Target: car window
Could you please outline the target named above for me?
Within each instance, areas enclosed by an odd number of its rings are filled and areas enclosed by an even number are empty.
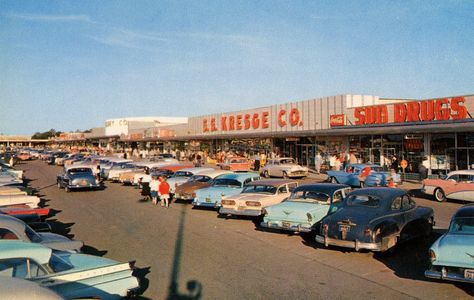
[[[8,229],[4,228],[0,228],[0,239],[16,240],[20,238],[14,233]]]
[[[278,188],[278,193],[287,193],[288,191],[286,185],[282,186]]]
[[[27,224],[25,227],[25,233],[30,240],[31,242],[38,243],[42,241],[42,240],[41,236],[37,233],[30,227]]]
[[[447,180],[453,180],[457,182],[459,181],[459,175],[455,174],[457,175],[453,175],[447,178]]]
[[[458,182],[470,182],[471,180],[471,176],[466,174],[459,174],[459,178]]]
[[[0,260],[0,276],[5,276],[19,278],[28,278],[41,276],[46,275],[46,272],[35,262],[29,259],[25,258],[9,258],[11,259]]]
[[[276,192],[276,187],[268,185],[249,185],[251,186],[246,186],[242,192],[243,193],[254,193],[271,194],[275,194]]]
[[[449,230],[450,233],[467,234],[473,234],[474,236],[474,217],[457,217],[459,218],[454,218],[451,223]]]
[[[341,202],[343,200],[343,196],[342,191],[336,191],[333,196],[333,203]]]
[[[349,195],[347,198],[347,204],[350,206],[359,206],[374,207],[378,207],[379,205],[379,199],[368,195]]]
[[[53,253],[51,256],[50,263],[49,261],[49,266],[55,273],[60,272],[72,269],[73,267],[74,266],[70,264],[64,260],[60,257]]]
[[[241,187],[241,183],[239,181],[232,179],[215,178],[213,184],[215,186],[228,186]]]
[[[248,178],[244,180],[243,184],[244,186],[253,181],[252,178]]]
[[[299,191],[293,192],[287,200],[288,201],[304,202],[321,203],[327,203],[330,198],[327,194],[315,191],[309,191],[301,190]]]
[[[343,191],[344,196],[346,196],[353,190],[350,188],[345,188]]]
[[[400,209],[402,205],[402,199],[399,197],[398,197],[392,202],[391,209],[394,210],[400,210]]]
[[[410,197],[408,195],[404,195],[402,198],[402,206],[404,210],[410,209],[414,207],[415,206],[414,201],[412,201]]]

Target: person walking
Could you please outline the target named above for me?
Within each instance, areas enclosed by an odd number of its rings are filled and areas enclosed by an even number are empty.
[[[159,188],[161,184],[161,183],[156,175],[153,175],[149,187],[150,185],[150,192],[153,204],[157,205],[158,201],[159,193]]]
[[[260,160],[261,158],[259,154],[258,153],[255,155],[254,162],[254,171],[257,171],[258,172],[260,168]]]
[[[164,176],[160,176],[159,180],[160,180],[159,190],[161,201],[162,199],[161,206],[165,206],[167,209],[169,206],[169,202],[170,194],[169,196],[170,191],[170,187]]]
[[[318,175],[319,174],[320,174],[321,167],[322,163],[322,157],[320,153],[321,152],[317,152],[315,158],[315,169]]]

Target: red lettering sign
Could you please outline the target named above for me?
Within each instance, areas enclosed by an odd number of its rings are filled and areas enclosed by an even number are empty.
[[[242,130],[242,115],[237,115],[236,122],[236,126],[237,130]]]
[[[378,106],[359,107],[355,109],[354,115],[356,119],[355,123],[356,125],[377,124],[381,124],[388,123],[388,110],[386,105],[382,105]]]
[[[300,114],[298,109],[297,108],[293,108],[290,113],[290,122],[292,126],[297,126],[299,124],[300,118]]]
[[[260,124],[259,116],[258,113],[254,113],[252,119],[252,125],[254,129],[258,129]]]
[[[268,128],[269,126],[269,118],[268,120],[269,113],[267,112],[263,112],[262,115],[262,128]]]
[[[233,116],[229,116],[229,131],[234,130],[235,130],[235,117]]]
[[[207,119],[203,119],[203,132],[208,132],[209,130],[208,125],[208,121]]]
[[[226,116],[222,116],[221,119],[221,130],[223,131],[227,131],[227,125],[226,120],[227,122],[227,118]]]
[[[282,109],[281,109],[278,114],[278,123],[280,127],[282,127],[286,126],[286,122],[284,118],[283,118],[286,114],[286,110]]]
[[[338,114],[336,115],[331,115],[330,118],[330,125],[331,127],[344,126],[346,125],[346,118],[344,114]]]
[[[249,129],[251,125],[250,118],[251,117],[250,114],[245,114],[244,119],[244,129],[247,130]]]
[[[454,119],[463,119],[467,118],[467,108],[464,106],[460,105],[460,104],[465,102],[465,101],[464,97],[456,97],[451,99],[451,110],[457,113],[455,114],[451,114],[451,117]]]
[[[213,118],[211,118],[211,131],[216,131],[218,130],[216,124],[216,120],[213,116]]]

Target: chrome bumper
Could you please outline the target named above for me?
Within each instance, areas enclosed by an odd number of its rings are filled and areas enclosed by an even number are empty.
[[[219,214],[229,214],[233,215],[250,216],[259,216],[262,214],[261,210],[249,209],[240,210],[231,208],[227,208],[221,207],[219,211]]]
[[[430,269],[425,271],[424,275],[429,278],[436,279],[446,280],[459,282],[470,283],[474,283],[474,279],[468,279],[463,276],[463,275],[456,273],[442,272]]]
[[[289,226],[284,226],[282,222],[261,222],[260,225],[262,227],[273,229],[283,230],[297,232],[311,232],[313,228],[300,224],[291,224],[290,222]]]
[[[176,194],[175,193],[174,198],[184,200],[192,200],[195,198],[191,196],[193,195],[181,194]]]
[[[357,240],[353,241],[335,239],[323,236],[317,235],[316,238],[316,242],[323,244],[327,247],[329,245],[335,246],[355,249],[357,251],[361,249],[365,249],[373,251],[381,251],[382,249],[382,244],[380,243],[367,243],[361,242]]]
[[[218,208],[222,205],[220,203],[214,202],[192,202],[192,205],[196,207],[205,207],[214,208]]]

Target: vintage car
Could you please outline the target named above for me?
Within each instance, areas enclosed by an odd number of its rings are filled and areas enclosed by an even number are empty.
[[[35,232],[31,227],[21,220],[12,216],[4,215],[0,215],[0,240],[4,239],[17,240],[34,243],[39,243],[54,250],[65,251],[72,251],[79,252],[83,245],[83,241],[71,240],[61,235],[48,232],[40,233]]]
[[[0,187],[0,196],[5,195],[27,195],[27,192],[23,189],[18,186],[2,186],[4,187]]]
[[[112,168],[133,162],[133,160],[128,159],[116,158],[112,158],[99,164],[100,168],[100,176],[103,180],[108,179],[109,172]]]
[[[2,186],[6,186],[19,185],[23,184],[23,180],[17,177],[17,176],[13,174],[9,174],[3,173],[5,174],[0,174],[0,187]]]
[[[293,180],[277,179],[267,179],[250,182],[246,185],[240,194],[226,196],[221,202],[221,208],[219,209],[219,213],[225,215],[259,216],[263,214],[265,208],[271,205],[278,204],[288,197],[293,190],[298,186],[298,182]]]
[[[158,162],[152,162],[146,165],[150,173],[154,173],[158,175],[162,175],[169,176],[173,175],[177,171],[186,168],[192,167],[192,165],[186,164],[175,163],[175,159],[169,158],[171,159],[163,159]],[[133,185],[138,185],[142,178],[149,178],[145,180],[151,180],[151,174],[147,174],[143,171],[134,175],[133,181]]]
[[[36,196],[24,195],[0,195],[0,207],[11,206],[21,205],[25,205],[31,208],[37,208],[40,202],[40,198]]]
[[[76,167],[68,167],[64,173],[57,176],[57,184],[58,188],[64,188],[67,193],[72,190],[89,189],[98,189],[102,187],[94,175],[92,168],[88,167],[83,167],[80,166]]]
[[[302,178],[308,176],[308,168],[300,166],[296,162],[293,158],[289,158],[283,157],[285,158],[277,158],[268,160],[266,164],[260,171],[263,177],[268,178],[272,177],[295,178]]]
[[[250,161],[247,158],[243,157],[233,157],[226,159],[223,163],[219,164],[219,165],[222,170],[228,170],[236,172],[246,172],[250,171],[251,165]]]
[[[212,181],[211,186],[197,190],[196,195],[192,203],[193,207],[206,207],[219,208],[221,205],[221,200],[226,196],[230,195],[239,194],[244,188],[248,184],[253,181],[259,180],[260,178],[258,174],[253,172],[245,172],[241,173],[234,173],[224,174],[217,177]]]
[[[0,162],[0,175],[6,174],[9,175],[13,175],[20,179],[23,179],[24,170],[16,170],[12,168],[12,167],[5,164],[1,164]]]
[[[429,251],[431,262],[430,270],[425,271],[425,276],[430,278],[470,283],[474,283],[474,204],[469,204],[462,207],[453,215],[448,232],[442,235],[431,247]]]
[[[170,187],[170,193],[173,194],[175,193],[175,188],[180,185],[184,183],[190,178],[194,175],[200,174],[200,173],[214,170],[213,168],[199,167],[194,167],[192,168],[184,168],[180,170],[177,170],[172,176],[167,179],[167,181]]]
[[[293,190],[290,196],[285,200],[279,204],[268,207],[264,209],[264,218],[260,225],[262,227],[281,230],[297,232],[310,232],[315,230],[314,226],[330,213],[334,213],[341,204],[343,199],[352,190],[349,186],[341,184],[322,183],[316,184],[308,184],[302,185]]]
[[[26,300],[30,299],[39,300],[64,300],[64,298],[58,295],[58,294],[47,288],[39,286],[38,284],[25,279],[10,277],[2,276],[0,283],[0,295],[5,299],[9,299]]]
[[[372,164],[351,164],[346,166],[344,170],[340,171],[334,171],[332,170],[327,172],[329,182],[336,183],[346,184],[354,187],[375,186],[386,186],[388,183],[388,179],[390,176],[390,172],[384,171],[382,167],[378,165]],[[370,172],[366,178],[365,177],[365,181],[361,181],[361,174],[365,168],[370,168]]]
[[[50,212],[50,208],[31,208],[25,205],[17,205],[13,206],[1,206],[0,208],[0,212],[4,213],[5,214],[14,216],[19,215],[36,215],[40,217],[45,217],[49,216]]]
[[[213,179],[218,176],[231,173],[230,171],[218,170],[210,170],[193,176],[189,178],[186,182],[176,187],[175,190],[174,198],[184,200],[193,200],[196,195],[196,190],[210,186]]]
[[[425,179],[422,186],[421,191],[426,194],[431,195],[438,201],[442,202],[448,199],[471,201],[474,201],[474,170],[461,170],[459,171],[455,171],[448,173],[446,179]]]
[[[111,167],[108,173],[108,177],[107,179],[111,181],[116,182],[120,181],[120,175],[125,173],[139,171],[143,171],[145,167],[136,164],[134,163],[127,163],[123,164],[119,164]]]
[[[31,155],[27,152],[22,152],[17,155],[17,159],[21,161],[25,161],[32,160],[32,159]]]
[[[322,220],[319,233],[316,237],[316,241],[326,246],[330,245],[355,249],[357,251],[361,249],[384,252],[391,249],[399,243],[420,236],[427,236],[431,233],[434,222],[434,213],[432,208],[417,206],[415,202],[406,191],[396,188],[378,187],[376,188],[363,188],[352,192],[344,199],[340,208],[334,213],[329,215]]]
[[[140,290],[138,279],[133,274],[134,262],[122,263],[106,258],[83,254],[64,252],[54,252],[50,249],[40,244],[8,240],[0,240],[0,276],[28,279],[52,290],[67,299],[117,299],[138,294]]]

